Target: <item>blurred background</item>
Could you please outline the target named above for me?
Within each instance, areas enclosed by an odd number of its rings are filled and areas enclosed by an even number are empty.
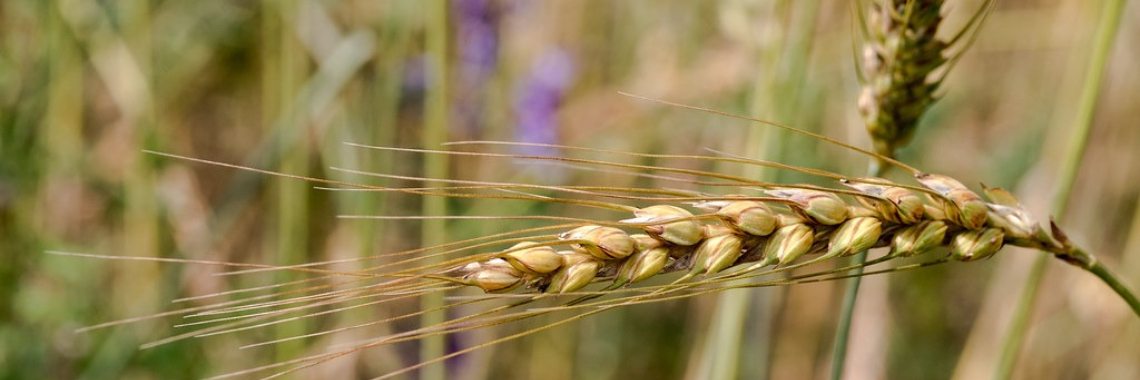
[[[775,120],[869,147],[855,104],[859,86],[854,69],[852,3],[820,0],[626,1],[559,1],[469,0],[448,2],[336,0],[281,1],[5,0],[0,12],[0,378],[197,378],[320,352],[329,347],[416,326],[414,320],[378,325],[266,348],[239,350],[240,344],[368,321],[417,309],[415,300],[340,313],[243,334],[187,340],[140,352],[139,344],[179,333],[173,317],[75,335],[77,327],[172,309],[171,299],[292,280],[299,275],[212,276],[217,267],[96,260],[43,254],[45,250],[280,264],[351,258],[418,247],[422,240],[420,223],[337,219],[338,214],[420,215],[424,201],[417,197],[321,191],[309,184],[145,154],[148,149],[307,175],[398,186],[420,184],[348,175],[331,167],[407,175],[442,174],[452,178],[551,184],[680,187],[687,185],[501,159],[424,160],[422,155],[354,149],[341,142],[425,148],[434,126],[444,128],[438,140],[484,139],[567,144],[635,152],[701,154],[704,147],[857,175],[866,170],[866,159],[831,145],[718,116],[658,105],[623,96],[621,91]],[[842,289],[837,282],[732,292],[611,312],[452,360],[447,366],[451,378],[605,379],[610,378],[824,378]],[[1042,220],[1048,215],[1063,145],[1071,128],[1101,2],[1078,0],[1002,0],[941,90],[944,96],[926,116],[913,143],[899,154],[908,163],[964,181],[1012,188]],[[867,278],[857,306],[847,378],[986,378],[994,371],[1003,333],[1035,252],[1008,248],[995,259]],[[1106,73],[1091,136],[1069,212],[1059,224],[1134,285],[1140,285],[1140,109],[1140,5],[1128,4]],[[1059,263],[1050,263],[1014,377],[1037,379],[1140,379],[1140,321],[1094,277]],[[296,378],[370,378],[418,361],[415,343],[368,350],[298,374]],[[621,215],[533,202],[448,201],[447,213],[459,215],[559,215],[613,219]],[[448,221],[444,239],[456,240],[535,225],[523,221],[485,222]],[[822,182],[797,175],[660,159],[651,164],[721,170],[789,182]],[[981,2],[949,0],[944,9],[948,31],[958,30]],[[458,334],[447,342],[453,350],[519,329],[511,326]],[[558,150],[532,149],[515,153],[559,155]],[[647,163],[616,155],[608,160]]]

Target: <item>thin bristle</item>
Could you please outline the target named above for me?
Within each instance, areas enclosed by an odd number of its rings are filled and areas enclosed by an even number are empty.
[[[559,225],[537,227],[494,234],[451,242],[432,246],[370,256],[344,259],[320,261],[294,265],[280,266],[273,268],[262,268],[250,270],[225,272],[230,275],[237,275],[276,270],[288,270],[294,268],[300,268],[379,260],[412,255],[450,247],[461,247],[448,252],[460,252],[471,249],[470,244],[487,241],[495,241],[506,237],[531,233],[563,230],[577,226],[579,224],[561,224]],[[384,267],[374,267],[371,269],[378,269]]]
[[[664,100],[647,97],[619,91],[619,94],[634,98],[667,105],[675,107],[710,113],[722,116],[764,124],[807,136],[822,141],[856,152],[871,158],[880,159],[890,164],[913,174],[921,173],[921,171],[911,166],[891,158],[837,140],[826,136],[771,121],[729,113],[708,108],[677,103]]]
[[[401,148],[365,145],[345,142],[345,145],[353,147],[377,150],[431,154],[439,154],[459,156],[518,159],[527,160],[542,160],[594,165],[643,170],[660,171],[734,181],[752,186],[768,186],[772,184],[732,175],[706,171],[645,165],[620,163],[601,160],[534,155],[503,154],[495,153],[453,151],[428,149]]]
[[[781,163],[773,161],[737,158],[737,157],[728,158],[722,157],[694,155],[662,154],[639,153],[614,150],[544,143],[537,143],[479,140],[471,140],[467,141],[457,141],[444,144],[445,146],[482,145],[492,145],[557,148],[557,149],[601,153],[646,158],[663,158],[680,159],[703,160],[745,164],[773,168],[833,179],[845,178],[844,176],[824,170]]]

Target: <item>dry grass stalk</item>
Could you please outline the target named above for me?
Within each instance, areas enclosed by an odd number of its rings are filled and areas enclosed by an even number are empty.
[[[485,303],[488,308],[437,324],[360,342],[332,351],[226,374],[218,378],[261,373],[273,378],[373,347],[515,322],[541,315],[565,313],[563,318],[382,375],[386,378],[471,351],[555,327],[617,307],[686,298],[733,288],[775,286],[839,279],[854,266],[811,270],[774,280],[769,275],[801,269],[875,247],[890,247],[889,252],[858,267],[894,262],[896,266],[864,272],[870,274],[907,270],[954,261],[975,261],[992,256],[1006,244],[1043,249],[1086,269],[1096,261],[1073,246],[1055,226],[1050,234],[1040,228],[1008,192],[986,187],[984,198],[950,177],[924,173],[886,157],[880,158],[914,174],[916,185],[900,184],[877,178],[850,178],[822,170],[730,156],[652,155],[553,145],[542,146],[586,153],[714,161],[774,167],[833,179],[843,186],[827,187],[766,183],[714,172],[630,164],[602,160],[461,151],[349,146],[427,154],[537,160],[603,168],[647,170],[658,174],[631,173],[727,189],[728,195],[671,190],[594,186],[558,186],[419,178],[341,170],[383,177],[439,181],[451,187],[394,188],[291,175],[168,154],[161,155],[314,182],[341,191],[393,192],[443,197],[551,202],[625,212],[633,218],[602,220],[537,215],[512,218],[561,222],[555,225],[529,228],[439,245],[364,258],[282,266],[170,259],[155,260],[224,266],[236,269],[232,274],[285,270],[314,275],[302,280],[193,298],[198,301],[224,296],[238,299],[91,326],[101,328],[155,318],[183,315],[197,329],[143,345],[148,348],[185,339],[246,331],[347,310],[412,299],[426,294],[479,288],[489,295],[459,298],[439,307],[360,324],[252,344],[245,347],[263,346],[405,319],[458,306]],[[332,264],[383,259],[384,263],[356,271],[327,270]],[[632,286],[668,272],[684,273],[673,281],[662,285]],[[430,218],[362,215],[345,218],[412,219]],[[823,136],[815,137],[867,154],[873,154]],[[506,142],[467,142],[462,145],[520,145]],[[572,194],[579,198],[543,196],[539,191]],[[695,176],[700,180],[673,179],[667,173]],[[608,281],[608,285],[589,291],[587,285]],[[614,199],[636,202],[644,206],[613,203]],[[508,219],[507,217],[441,217],[445,218]],[[737,195],[752,191],[763,195]]]

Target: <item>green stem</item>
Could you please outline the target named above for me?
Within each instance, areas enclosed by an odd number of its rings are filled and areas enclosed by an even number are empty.
[[[1114,274],[1107,269],[1100,261],[1096,261],[1087,270],[1102,280],[1118,294],[1130,307],[1137,316],[1140,317],[1140,301],[1132,290],[1125,284]]]
[[[1066,239],[1062,239],[1065,246],[1065,252],[1055,254],[1054,256],[1065,262],[1080,268],[1086,270],[1095,275],[1103,281],[1119,295],[1130,307],[1137,316],[1140,317],[1140,302],[1133,291],[1126,285],[1100,261],[1096,259],[1093,255],[1077,247],[1073,246]]]
[[[844,370],[851,327],[856,301],[862,278],[863,269],[862,264],[866,263],[867,250],[857,254],[853,259],[853,264],[860,266],[850,272],[853,276],[844,281],[845,291],[835,335],[834,345],[832,349],[832,364],[829,379],[836,380],[841,379]],[[889,166],[880,164],[876,159],[871,161],[868,171],[869,176],[882,177]]]
[[[835,341],[832,352],[833,361],[829,378],[834,380],[841,379],[844,370],[852,319],[853,317],[856,301],[862,278],[863,269],[861,266],[851,271],[854,276],[845,280],[845,291],[835,335]],[[866,261],[867,253],[865,250],[854,257],[853,264],[860,265]]]
[[[262,4],[266,17],[262,26],[265,47],[262,95],[265,101],[263,109],[267,132],[284,134],[295,138],[273,139],[274,158],[279,159],[278,167],[281,172],[308,175],[312,152],[308,144],[304,142],[306,124],[303,120],[305,116],[299,107],[292,107],[302,96],[302,86],[308,74],[305,57],[300,54],[289,25],[296,21],[292,16],[297,11],[292,3],[280,1],[270,1]],[[303,263],[307,261],[308,246],[310,242],[309,223],[310,185],[295,181],[281,181],[276,186],[275,192],[277,207],[275,233],[276,255],[275,262],[285,265]],[[296,357],[305,350],[304,344],[300,339],[273,346],[276,360],[288,360]],[[303,334],[307,331],[305,322],[277,325],[273,332],[279,339]],[[283,271],[275,274],[275,281],[282,283],[300,279],[296,273]]]
[[[1076,176],[1085,151],[1104,72],[1120,21],[1124,4],[1124,0],[1106,0],[1101,11],[1101,21],[1098,25],[1091,55],[1091,60],[1083,86],[1077,116],[1077,124],[1071,136],[1059,178],[1059,187],[1054,204],[1054,215],[1059,221],[1065,213]],[[1000,379],[1009,379],[1024,341],[1028,326],[1028,320],[1035,303],[1036,294],[1045,272],[1048,255],[1043,255],[1036,260],[1031,268],[1010,324],[1010,328],[1005,339],[995,378]],[[1121,284],[1098,263],[1088,269],[1103,279],[1123,296]]]
[[[424,148],[431,149],[445,143],[450,110],[448,83],[448,2],[443,0],[430,1],[426,9],[426,53],[430,58],[428,72],[431,85],[425,101],[425,123],[422,133],[421,140]],[[446,228],[445,221],[441,219],[429,219],[422,222],[421,238],[422,246],[432,246],[444,242],[446,238]],[[425,338],[421,341],[420,360],[422,362],[444,356],[446,349],[444,335]],[[423,165],[423,173],[428,178],[446,178],[448,171],[448,162],[445,155],[425,155]],[[442,197],[424,197],[422,205],[422,216],[441,216],[447,214],[446,200]],[[426,380],[441,380],[447,378],[446,369],[442,361],[422,367],[420,378]],[[421,297],[420,310],[440,309],[444,304],[443,293],[433,292]],[[422,326],[435,325],[446,321],[446,313],[442,310],[423,314],[420,321]],[[425,186],[444,186],[441,182],[425,181]]]
[[[1002,349],[1001,354],[994,378],[999,379],[1010,379],[1017,355],[1021,348],[1027,328],[1029,313],[1034,307],[1036,294],[1048,262],[1048,255],[1043,255],[1035,260],[1028,273],[1026,283],[1018,300]]]
[[[770,377],[770,358],[774,343],[775,304],[787,289],[766,289],[759,292],[738,289],[724,292],[718,297],[709,328],[707,342],[701,347],[698,377],[711,380],[721,380],[742,378],[765,379]],[[800,94],[806,75],[813,46],[812,32],[817,24],[821,2],[817,0],[805,1],[776,1],[777,10],[771,13],[791,26],[774,37],[780,44],[766,50],[762,58],[764,67],[774,67],[785,75],[777,77],[761,77],[753,87],[753,99],[749,108],[750,113],[767,115],[778,120],[803,118],[799,109],[803,102]],[[747,133],[743,148],[748,156],[776,160],[794,148],[781,145],[788,142],[784,131],[773,129],[753,129]],[[779,182],[782,174],[778,171],[747,167],[740,173],[746,177]],[[808,141],[797,141],[792,144],[804,144]],[[745,335],[751,331],[753,339]],[[770,94],[782,94],[774,98]],[[729,145],[736,143],[728,140]]]

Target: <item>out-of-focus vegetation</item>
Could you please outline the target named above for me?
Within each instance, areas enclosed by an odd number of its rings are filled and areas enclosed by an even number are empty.
[[[308,184],[148,155],[144,148],[294,173],[404,186],[418,184],[348,175],[331,167],[419,176],[421,155],[357,150],[340,143],[419,147],[427,100],[445,84],[449,140],[484,139],[567,144],[637,152],[700,153],[706,147],[857,175],[865,170],[866,159],[838,148],[717,116],[653,105],[617,94],[623,91],[780,121],[869,147],[855,104],[858,91],[852,54],[851,4],[817,0],[635,1],[455,1],[447,4],[445,25],[433,25],[421,1],[157,1],[5,0],[0,12],[0,378],[192,378],[260,365],[415,326],[411,319],[265,348],[237,350],[244,343],[372,320],[415,310],[417,301],[365,308],[243,335],[193,339],[140,352],[139,344],[179,333],[177,317],[74,335],[77,327],[194,304],[169,305],[169,300],[291,280],[285,275],[220,277],[216,267],[104,261],[45,255],[44,250],[284,264],[358,257],[420,246],[418,223],[336,219],[337,214],[419,215],[421,198],[321,191]],[[815,378],[825,374],[840,289],[833,283],[751,290],[736,298],[706,297],[615,311],[450,361],[447,369],[454,378],[707,378],[709,373],[735,373],[744,378]],[[1071,126],[1099,2],[1079,0],[1000,1],[972,48],[942,87],[943,95],[899,158],[929,171],[1014,189],[1038,216],[1047,216],[1063,137]],[[1007,248],[998,258],[980,263],[956,264],[868,279],[856,315],[847,372],[853,378],[984,378],[993,372],[1006,322],[1034,252]],[[1096,114],[1090,144],[1068,215],[1058,223],[1135,285],[1140,282],[1140,140],[1138,96],[1140,92],[1140,7],[1133,3],[1127,7]],[[1140,324],[1112,292],[1088,274],[1053,262],[1045,280],[1016,378],[1140,378]],[[450,178],[558,184],[682,187],[620,175],[491,159],[451,160]],[[366,378],[417,362],[418,348],[412,343],[369,350],[305,372],[301,378]],[[540,214],[614,218],[605,214],[552,205],[485,201],[450,201],[449,213],[479,215]],[[531,225],[517,220],[489,223],[451,221],[446,238],[456,240]],[[726,331],[740,331],[736,360],[713,359]],[[961,25],[979,1],[949,1],[947,23]],[[448,35],[447,56],[429,54],[425,40],[428,27]],[[468,346],[497,335],[493,329],[455,335],[450,347]],[[748,308],[735,328],[712,316],[727,307]],[[814,178],[720,168],[797,183]],[[429,67],[441,62],[448,76],[442,82]],[[692,162],[662,160],[655,164],[686,166]]]

